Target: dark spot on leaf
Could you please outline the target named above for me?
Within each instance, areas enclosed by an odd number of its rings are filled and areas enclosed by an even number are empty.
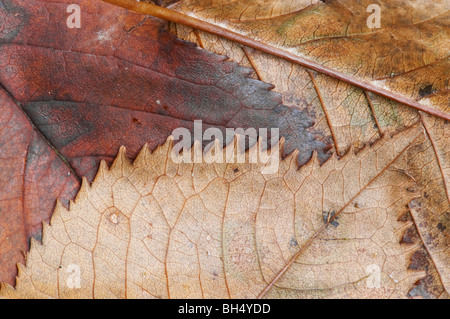
[[[427,96],[433,93],[433,90],[432,85],[428,85],[423,88],[420,88],[419,90],[419,94],[422,98],[423,97]]]
[[[289,247],[294,247],[298,246],[298,243],[294,237],[292,237],[289,244],[291,246]]]
[[[412,217],[409,211],[404,214],[400,216],[398,220],[403,222],[412,221],[413,221],[412,218]]]
[[[329,223],[335,228],[337,228],[339,224],[340,223],[335,220],[334,220]]]
[[[42,231],[41,231],[36,234],[32,236],[33,238],[40,242],[42,242]]]
[[[439,230],[443,232],[447,229],[449,229],[450,225],[450,212],[445,212],[441,217],[438,224],[436,226]]]
[[[413,244],[418,238],[418,234],[414,226],[412,226],[406,230],[400,242],[406,244]]]
[[[430,259],[429,255],[424,246],[421,246],[418,251],[413,254],[411,258],[411,264],[409,268],[410,269],[426,270],[426,276],[420,279],[415,282],[413,287],[408,294],[408,296],[414,298],[434,299],[441,295],[442,291],[442,286],[439,277],[436,273],[433,263],[429,263]]]
[[[432,282],[432,277],[429,275],[419,280],[415,283],[415,287],[408,293],[408,296],[412,298],[417,297],[421,297],[424,299],[434,299],[436,296],[430,292],[427,288]]]
[[[423,250],[416,250],[411,257],[411,262],[409,266],[408,265],[408,269],[415,270],[424,270],[428,269],[429,264],[427,258],[426,252]]]
[[[339,224],[335,219],[338,219],[338,217],[336,217],[334,218],[336,212],[335,213],[335,210],[331,211],[323,211],[322,214],[323,220],[325,224],[326,224],[330,223],[332,226],[336,228]]]

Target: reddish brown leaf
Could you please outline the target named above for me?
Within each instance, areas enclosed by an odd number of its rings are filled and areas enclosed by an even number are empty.
[[[22,111],[8,96],[4,90],[0,88],[0,228],[0,280],[13,284],[16,271],[16,263],[24,260],[23,253],[29,249],[29,238],[33,236],[40,238],[42,221],[48,220],[55,205],[55,198],[59,198],[65,203],[77,193],[79,184],[69,168],[42,137],[39,133],[35,131]]]

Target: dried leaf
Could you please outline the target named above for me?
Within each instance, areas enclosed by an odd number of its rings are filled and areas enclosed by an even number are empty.
[[[449,147],[450,143],[448,122],[423,115],[422,118],[428,139],[424,138],[420,140],[406,152],[400,162],[399,168],[406,170],[413,176],[417,184],[417,190],[423,195],[409,204],[414,222],[424,246],[431,257],[430,261],[420,263],[422,268],[430,268],[430,276],[438,277],[437,281],[441,281],[448,293],[450,289],[450,256],[449,252],[450,240],[449,236],[450,224],[450,194],[448,186],[450,182],[448,165],[450,161]],[[433,289],[425,289],[424,294],[426,298],[428,294],[440,295],[430,290],[437,290]],[[432,267],[437,269],[437,274],[433,274]]]
[[[270,82],[282,96],[284,107],[277,94],[267,92],[271,87],[247,78],[249,71],[175,40],[151,19],[92,1],[82,1],[83,14],[89,14],[81,34],[61,26],[66,19],[64,3],[40,2],[35,6],[18,1],[4,1],[0,7],[0,20],[7,21],[0,33],[0,82],[10,91],[0,103],[6,101],[6,115],[14,113],[18,127],[24,127],[23,144],[0,143],[0,154],[21,153],[44,144],[44,151],[30,154],[35,163],[51,163],[52,177],[40,175],[48,166],[16,165],[13,179],[2,171],[2,176],[18,190],[23,177],[24,194],[12,199],[14,205],[24,203],[22,211],[31,213],[32,222],[21,222],[20,210],[11,215],[20,233],[14,249],[17,256],[30,235],[39,237],[39,226],[32,235],[26,225],[36,225],[50,211],[61,184],[77,187],[76,177],[66,178],[63,171],[68,168],[92,180],[100,158],[111,162],[121,144],[126,144],[133,158],[143,143],[150,141],[152,148],[163,141],[173,128],[181,126],[192,128],[192,119],[201,118],[211,126],[280,127],[286,139],[286,154],[298,147],[303,151],[287,157],[291,167],[295,167],[295,155],[304,164],[313,149],[318,150],[322,161],[327,158],[328,140],[333,140],[338,155],[342,156],[353,146],[355,150],[395,131],[401,131],[420,120],[427,134],[414,139],[387,170],[363,188],[353,203],[347,203],[342,210],[326,207],[309,219],[329,225],[314,233],[306,232],[307,240],[299,243],[296,236],[304,230],[297,227],[298,218],[293,219],[288,253],[283,219],[291,184],[283,178],[284,183],[267,182],[267,191],[279,187],[262,202],[277,219],[263,226],[262,237],[256,237],[259,229],[254,226],[255,239],[250,240],[238,230],[235,245],[229,256],[230,264],[244,264],[255,259],[254,250],[261,268],[259,277],[266,285],[260,293],[266,297],[399,297],[448,298],[448,249],[449,167],[448,139],[445,128],[448,122],[422,114],[405,106],[299,65],[181,25],[171,25],[176,34],[255,70],[254,77]],[[447,50],[445,14],[426,20],[435,9],[424,11],[420,5],[404,20],[390,19],[400,30],[392,30],[392,25],[372,34],[354,34],[346,38],[321,37],[321,31],[330,32],[331,22],[314,32],[314,39],[300,44],[300,48],[317,44],[317,52],[342,40],[341,48],[356,47],[354,55],[347,55],[331,62],[332,68],[344,74],[359,60],[358,72],[374,66],[360,46],[373,45],[383,57],[393,41],[384,34],[410,34],[443,28],[431,41],[420,41],[427,55],[415,55],[418,42],[398,40],[396,50],[403,52],[405,68],[417,64],[418,68],[386,79],[393,92],[408,93],[412,82],[419,87],[420,103],[447,108],[448,102],[448,82],[442,72],[449,61],[426,64],[425,60]],[[305,7],[310,3],[298,1],[289,7],[282,1],[273,6],[247,2],[240,21],[224,21],[232,24],[253,23],[295,15],[294,27],[319,18],[313,13],[322,10],[330,15],[318,19],[336,18],[333,13],[346,11],[343,1]],[[381,246],[386,261],[382,268],[383,289],[367,289],[370,275],[366,272],[376,270],[375,263],[363,270],[360,259],[367,260],[365,253],[378,263],[379,254],[371,242],[380,243],[377,233],[387,234],[388,242]],[[167,91],[167,87],[178,87],[180,74],[200,87]],[[220,4],[227,8],[218,12],[231,15],[242,9],[243,1]],[[253,108],[228,122],[226,118],[242,105]],[[226,109],[230,92],[239,107]],[[166,100],[177,105],[161,105],[161,100],[153,98],[162,92]],[[318,177],[323,174],[314,159],[305,169],[312,166]],[[256,296],[238,289],[227,296]],[[202,82],[205,77],[219,86],[216,91]],[[197,229],[190,226],[189,238],[200,238]],[[112,292],[121,297],[129,289],[119,288]],[[246,219],[245,228],[256,224],[256,218]],[[352,154],[338,161],[332,158],[330,163],[346,163]],[[166,81],[163,76],[168,69],[175,79]],[[187,173],[181,184],[197,179]],[[351,10],[357,12],[364,3],[352,4]],[[35,209],[37,191],[41,195],[39,208]],[[377,221],[384,216],[387,221],[381,229]],[[11,132],[5,130],[2,137],[9,142]],[[10,277],[15,259],[8,259]],[[62,199],[71,198],[71,191],[60,194]],[[114,224],[120,221],[113,213],[109,221]],[[407,24],[418,17],[425,23]],[[192,292],[180,291],[175,287],[175,296]],[[28,122],[21,112],[21,106],[32,122]],[[362,243],[359,250],[355,248],[355,239]],[[392,65],[383,60],[380,69]],[[70,270],[73,263],[57,270]],[[265,206],[257,216],[266,216]],[[65,155],[72,167],[64,166]],[[363,36],[366,43],[353,42]],[[71,291],[69,296],[78,296],[79,291]],[[322,182],[328,186],[340,180]],[[174,182],[164,189],[176,189]],[[44,181],[37,187],[36,176]],[[366,222],[375,218],[371,229]],[[200,270],[197,276],[201,280],[205,275]],[[411,213],[404,213],[408,202]],[[98,296],[109,294],[104,288]],[[232,83],[236,84],[231,91],[226,89]],[[236,174],[242,169],[235,167],[232,172]],[[206,292],[203,288],[194,292],[199,294]],[[433,78],[433,85],[423,82]],[[261,111],[258,103],[268,107]],[[239,187],[238,180],[229,182]],[[328,199],[318,196],[317,202]],[[318,61],[326,66],[330,61]],[[382,4],[383,10],[391,4]],[[35,27],[45,23],[45,28]]]
[[[402,231],[412,223],[399,221],[399,213],[407,211],[407,203],[417,195],[407,190],[414,185],[411,177],[392,166],[412,144],[423,136],[423,128],[416,126],[391,137],[387,137],[356,154],[352,151],[342,159],[332,158],[320,166],[317,156],[298,170],[297,150],[281,161],[278,173],[262,175],[263,163],[224,163],[175,164],[171,159],[172,138],[151,154],[145,146],[132,165],[127,158],[123,147],[109,171],[104,161],[92,185],[85,180],[79,194],[68,210],[59,204],[49,225],[44,226],[43,245],[34,240],[25,267],[21,265],[16,289],[2,284],[1,295],[7,298],[71,298],[80,297],[111,298],[280,297],[405,297],[411,286],[424,272],[406,268],[411,256],[418,247],[399,243]],[[379,270],[381,285],[367,284],[371,269]],[[77,266],[81,275],[80,288],[72,289],[72,272]],[[323,221],[323,212],[333,212],[334,216]],[[256,151],[255,147],[246,152],[247,157]],[[194,152],[198,152],[201,146],[195,142]]]

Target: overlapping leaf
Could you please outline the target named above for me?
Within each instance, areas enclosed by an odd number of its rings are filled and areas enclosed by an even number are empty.
[[[20,105],[38,129],[32,133],[40,137],[39,129],[53,148],[49,146],[50,157],[58,157],[59,151],[71,166],[62,166],[92,180],[100,158],[111,162],[121,144],[126,144],[133,158],[145,141],[153,147],[162,142],[175,126],[192,127],[192,119],[203,119],[207,126],[278,127],[286,138],[286,154],[298,147],[300,163],[304,163],[315,148],[322,160],[326,159],[327,141],[333,140],[338,155],[343,156],[352,144],[357,149],[393,131],[400,131],[420,120],[427,134],[414,140],[387,171],[374,182],[376,190],[384,194],[383,203],[391,203],[395,209],[377,209],[379,216],[389,215],[388,227],[382,231],[396,233],[382,249],[386,260],[394,260],[392,252],[397,253],[396,265],[383,268],[383,290],[366,290],[363,267],[355,267],[355,252],[345,245],[347,237],[317,237],[310,248],[314,254],[302,254],[264,294],[277,297],[372,296],[399,296],[446,297],[444,287],[448,287],[448,171],[449,155],[445,121],[418,113],[402,105],[292,63],[180,25],[172,25],[176,34],[255,70],[255,77],[275,85],[283,100],[266,90],[271,87],[247,78],[247,70],[175,40],[150,19],[95,2],[82,1],[84,28],[82,33],[61,27],[65,22],[65,4],[45,2],[43,7],[33,7],[19,1],[3,1],[0,11],[0,18],[7,22],[1,31],[0,54],[0,80],[15,100],[15,112],[20,113]],[[366,81],[368,73],[360,72],[371,68],[384,72],[392,65],[400,71],[374,82],[413,100],[420,97],[423,104],[445,111],[448,104],[448,79],[443,72],[448,62],[444,56],[447,36],[445,14],[427,19],[436,9],[425,11],[419,8],[405,19],[391,19],[392,24],[376,32],[332,37],[334,22],[325,24],[306,41],[299,40],[297,53]],[[276,7],[247,4],[240,21],[232,18],[244,2],[222,2],[219,7],[206,9],[220,13],[213,22],[230,15],[223,23],[239,27],[251,25],[254,31],[273,18],[281,22],[285,17],[296,16],[292,28],[312,26],[318,21],[314,14],[327,11],[329,19],[350,17],[335,15],[340,12],[358,12],[365,3],[343,7],[344,2],[319,3],[311,7],[300,1],[288,7],[281,0]],[[441,31],[432,39],[406,42],[397,35],[400,51],[404,50],[404,69],[387,59],[365,59],[365,46],[372,45],[380,56],[386,56],[387,42],[392,41],[386,34],[422,34],[437,24]],[[393,184],[403,190],[407,179],[398,170],[412,176],[417,184],[404,194],[414,190],[422,195],[410,203],[411,214],[403,214],[405,205],[411,197],[407,196],[395,204],[390,194],[395,194]],[[367,235],[382,232],[377,226],[370,230],[359,220],[355,219],[345,224],[352,229],[369,230],[360,240],[377,241]],[[191,10],[193,1],[185,1],[174,8],[210,21],[198,8]],[[280,267],[269,262],[261,272],[263,281],[270,286],[270,278]],[[285,37],[296,40],[288,33],[267,38],[256,37],[273,45]],[[336,267],[327,268],[326,262],[334,264],[340,257],[350,270],[346,272]],[[306,246],[291,237],[291,256]],[[57,190],[49,187],[48,201],[50,205],[42,210],[48,215]],[[344,284],[329,286],[337,272]],[[362,195],[362,199],[352,204],[358,213],[361,202],[372,202]],[[43,23],[42,16],[48,17],[48,30],[35,28]],[[322,257],[326,265],[311,262],[312,255]],[[248,256],[239,251],[237,258],[244,264]],[[338,59],[322,60],[322,51]],[[423,56],[412,56],[421,43]],[[341,52],[353,46],[352,55],[343,56]],[[334,52],[328,48],[337,44],[344,49]],[[118,287],[115,295],[119,296],[128,289]],[[360,16],[350,27],[356,29],[356,22],[365,22]],[[295,282],[299,276],[311,284]],[[105,296],[111,292],[102,289],[98,296]],[[29,235],[24,232],[20,240],[24,243]],[[391,9],[395,16],[399,7],[394,4]],[[345,243],[330,247],[321,243]],[[250,246],[243,244],[238,249],[245,251]],[[311,287],[319,287],[320,291],[310,292]],[[72,297],[80,292],[66,291]],[[52,267],[44,276],[52,276]],[[18,169],[17,176],[27,176]],[[102,16],[101,23],[92,18]],[[315,49],[306,54],[305,47]],[[287,262],[286,253],[279,257]],[[244,111],[249,105],[254,111]],[[22,278],[23,288],[28,280]],[[15,203],[22,203],[20,195]],[[383,11],[390,5],[382,4]],[[400,223],[394,218],[402,216]],[[426,270],[425,274],[413,270]],[[53,178],[46,183],[54,184]]]
[[[392,137],[386,137],[374,145],[340,159],[333,157],[320,167],[317,156],[298,170],[297,150],[280,162],[279,170],[273,174],[260,174],[266,164],[248,162],[251,153],[257,151],[256,146],[248,151],[246,163],[221,163],[175,164],[172,160],[172,138],[151,154],[145,146],[132,165],[126,157],[123,148],[110,169],[103,163],[92,185],[85,180],[79,194],[68,210],[59,204],[49,226],[44,227],[43,245],[34,241],[25,267],[21,266],[16,289],[3,284],[1,294],[7,298],[136,298],[319,297],[405,297],[411,286],[424,273],[406,269],[415,247],[401,245],[398,240],[407,224],[398,220],[407,210],[406,204],[417,195],[410,189],[414,184],[410,176],[392,166],[411,145],[423,135],[423,128],[417,126]],[[79,276],[79,287],[73,286],[74,268]],[[323,217],[326,212],[334,212],[334,220]],[[372,283],[367,282],[372,272],[377,275]],[[196,142],[194,153],[202,146]],[[271,156],[280,157],[275,151]]]
[[[448,0],[424,1],[397,0],[393,1],[378,1],[375,5],[379,8],[380,26],[373,29],[369,24],[371,10],[369,6],[375,4],[371,0],[359,1],[344,0],[328,1],[271,1],[263,0],[251,1],[230,1],[180,0],[171,9],[231,30],[249,38],[315,62],[346,76],[355,83],[369,83],[383,90],[387,90],[401,95],[412,103],[418,101],[422,105],[449,114],[449,83],[448,79],[450,42],[449,28],[450,8]]]
[[[0,88],[0,228],[0,279],[11,283],[16,273],[16,262],[24,262],[24,254],[29,248],[29,238],[33,236],[37,238],[41,237],[42,221],[49,219],[55,206],[55,199],[60,198],[65,205],[76,194],[79,185],[78,181],[67,164],[58,155],[39,133],[34,129],[18,105],[14,103],[4,90]]]
[[[450,181],[447,167],[450,162],[450,158],[447,150],[450,141],[444,131],[449,122],[422,114],[420,116],[412,109],[325,75],[311,71],[297,64],[260,52],[244,47],[237,43],[197,30],[178,24],[172,27],[173,32],[182,38],[196,42],[209,50],[229,56],[240,64],[253,68],[257,76],[275,85],[275,90],[281,93],[285,104],[301,108],[308,104],[308,110],[314,110],[316,127],[329,132],[333,139],[337,154],[345,154],[351,145],[358,147],[375,140],[387,132],[398,130],[410,125],[419,119],[426,128],[428,140],[424,140],[415,147],[403,169],[409,172],[418,182],[417,190],[422,193],[422,197],[414,202],[421,210],[411,209],[417,225],[421,238],[427,238],[425,246],[434,258],[421,258],[421,262],[410,262],[430,271],[426,279],[415,288],[415,293],[424,297],[439,296],[442,292],[441,284],[448,288],[448,226],[447,228],[449,197],[448,185]],[[448,97],[448,77],[445,73],[448,63],[445,59],[440,62],[444,74],[432,71],[433,65],[428,65],[410,74],[395,74],[396,81],[404,81],[410,84],[416,82],[423,100],[431,99],[437,107],[445,111],[449,104]],[[226,23],[244,25],[255,22],[253,18],[242,23],[231,17],[244,7],[244,2],[223,3],[219,6],[203,3],[194,8],[189,1],[180,1],[178,5],[172,8],[203,19],[202,6],[217,13],[214,24],[227,15]],[[413,32],[426,33],[431,25],[436,25],[445,35],[448,30],[444,21],[446,12],[428,20],[424,17],[424,22],[411,27],[401,16],[396,18],[396,23],[404,24],[402,28],[391,31],[387,28],[378,31],[382,33],[393,32],[400,34]],[[346,58],[350,58],[369,69],[372,60],[358,59],[359,46],[369,46],[381,52],[391,45],[392,41],[382,36],[373,38],[364,37],[364,43],[359,43]],[[314,16],[316,12],[347,10],[337,3],[320,3],[307,8],[308,2],[303,11],[296,14],[307,19],[322,19]],[[437,52],[448,43],[448,37],[438,35],[431,41],[421,43],[425,48],[418,51]],[[415,17],[428,15],[433,16],[443,4],[438,2],[432,5],[433,10],[424,10],[420,3],[414,12]],[[334,44],[338,48],[337,40],[353,43],[355,37],[336,38],[324,36],[312,42]],[[414,48],[416,44],[398,46],[395,50],[403,50],[408,58],[408,63],[414,63],[413,55],[418,52]],[[436,83],[443,83],[443,89],[427,92],[428,80],[438,76]],[[390,14],[403,10],[407,4],[403,3],[390,3]],[[246,6],[245,13],[256,13],[258,5]],[[326,33],[333,24],[320,27],[320,33]],[[364,3],[358,3],[348,10],[361,9]],[[335,15],[326,15],[324,19],[337,20]],[[277,9],[286,2],[276,2]],[[435,273],[433,264],[436,264],[439,273]],[[295,20],[300,24],[305,22],[299,18]],[[285,17],[272,17],[277,21]],[[263,10],[260,6],[258,14],[262,14]],[[325,53],[335,53],[327,49]],[[358,21],[362,22],[362,13]],[[212,20],[205,17],[206,22]],[[427,288],[422,287],[425,282]],[[429,198],[432,193],[433,199]]]
[[[0,221],[1,260],[0,279],[12,284],[15,276],[15,263],[23,261],[22,253],[27,250],[29,236],[40,236],[40,222],[49,218],[57,197],[66,202],[73,196],[83,175],[91,181],[102,158],[111,163],[121,145],[125,145],[134,157],[145,142],[152,148],[164,141],[174,128],[185,127],[192,129],[194,119],[203,120],[203,129],[213,126],[223,130],[227,127],[278,127],[282,135],[287,136],[287,152],[300,147],[299,161],[304,162],[310,158],[312,150],[317,150],[322,161],[327,159],[328,141],[320,132],[308,129],[313,123],[308,112],[283,106],[279,95],[270,91],[270,85],[248,78],[249,70],[227,61],[225,57],[214,55],[177,39],[164,30],[164,23],[97,1],[25,1],[7,0],[0,4],[0,83],[11,96],[2,93],[2,141],[15,141],[18,128],[22,127],[23,142],[14,144],[0,144],[0,149],[3,160],[0,173],[3,184]],[[78,29],[67,28],[67,5],[79,3],[82,9],[82,27]],[[22,109],[33,124],[28,123]],[[9,113],[15,113],[11,119]]]

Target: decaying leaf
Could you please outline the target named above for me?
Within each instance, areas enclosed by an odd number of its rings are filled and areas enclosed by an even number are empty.
[[[416,190],[422,192],[421,196],[410,203],[411,214],[421,240],[431,257],[429,261],[425,258],[414,259],[410,262],[422,268],[429,268],[429,277],[438,278],[448,293],[450,289],[450,250],[449,224],[450,216],[450,199],[448,186],[450,182],[448,166],[450,159],[449,147],[450,143],[448,122],[423,115],[422,118],[427,136],[421,139],[404,154],[398,163],[402,163],[398,167],[409,172],[416,182]],[[439,296],[439,289],[432,288],[423,290],[423,297]],[[432,265],[436,266],[437,274],[433,274]]]
[[[286,138],[289,153],[302,145],[300,162],[305,162],[310,158],[312,150],[317,150],[322,160],[328,158],[326,151],[329,146],[319,132],[307,130],[313,125],[306,110],[291,109],[282,105],[280,96],[272,91],[272,85],[248,78],[249,70],[227,61],[226,57],[214,55],[176,38],[165,30],[165,23],[98,1],[82,2],[83,9],[87,11],[83,26],[80,30],[65,27],[66,11],[61,9],[62,2],[43,1],[43,5],[36,5],[32,2],[10,1],[8,7],[2,11],[6,25],[13,29],[4,36],[0,52],[0,81],[10,94],[22,104],[26,113],[52,144],[56,147],[72,166],[79,177],[84,176],[93,177],[100,159],[111,161],[121,145],[126,146],[134,156],[145,142],[152,148],[164,142],[175,127],[186,127],[192,130],[193,120],[202,120],[205,128],[211,126],[223,128],[230,127],[277,127]],[[36,29],[36,25],[42,25],[40,18],[45,10],[51,12],[45,28]],[[103,18],[100,25],[97,17]]]
[[[183,25],[171,24],[171,32],[256,71],[252,76],[275,86],[249,79],[249,70],[178,40],[166,32],[164,23],[96,1],[32,1],[0,0],[0,124],[0,281],[6,281],[1,290],[4,297],[384,297],[448,298],[449,284],[449,138],[448,121],[425,114],[361,88],[367,79],[410,102],[448,114],[448,12],[434,15],[445,3],[435,1],[425,9],[421,1],[405,16],[398,8],[411,8],[411,1],[380,2],[383,12],[388,11],[380,30],[354,32],[364,21],[360,13],[368,3],[343,1],[275,1],[211,1],[156,1],[160,6],[178,2],[173,9],[234,30],[245,36],[295,53],[357,80],[353,85],[295,63]],[[239,164],[202,164],[173,166],[165,165],[171,140],[151,154],[145,147],[134,164],[130,164],[122,151],[110,171],[104,162],[94,183],[89,187],[101,158],[110,164],[123,144],[133,159],[146,141],[151,149],[163,142],[175,127],[191,128],[193,119],[202,119],[207,127],[279,127],[285,142],[284,153],[300,148],[284,160],[277,176],[258,175],[259,165]],[[16,291],[6,283],[13,284],[15,262],[21,261],[30,236],[40,237],[40,222],[49,218],[56,197],[65,202],[78,190],[77,174],[88,178],[69,212],[60,204],[41,244],[33,240],[26,267],[22,265]],[[70,3],[81,4],[84,24],[82,30],[65,28],[66,6]],[[295,162],[305,163],[315,149],[321,162],[327,159],[331,140],[340,161],[333,157],[320,168],[316,157],[299,171]],[[288,27],[280,33],[273,33],[274,19]],[[384,145],[395,149],[391,155],[379,155]],[[345,36],[338,24],[349,20]],[[82,279],[78,290],[75,279],[79,269]],[[391,132],[401,132],[390,139]]]
[[[25,266],[21,266],[16,288],[3,284],[1,290],[2,298],[33,298],[40,297],[63,298],[86,297],[140,298],[286,297],[405,297],[413,283],[424,276],[424,272],[408,268],[409,260],[421,245],[405,245],[400,243],[404,230],[412,224],[401,219],[408,210],[407,204],[418,195],[410,190],[414,185],[413,179],[395,166],[412,144],[423,137],[423,128],[417,125],[391,137],[387,136],[356,154],[352,151],[340,160],[335,155],[321,166],[316,156],[299,170],[296,150],[280,162],[279,170],[273,174],[260,173],[266,164],[248,162],[248,157],[256,151],[256,146],[247,151],[247,163],[219,163],[175,164],[171,157],[173,142],[171,138],[151,154],[146,145],[131,165],[123,147],[109,170],[104,161],[92,185],[84,179],[80,192],[68,211],[59,203],[49,225],[45,225],[42,244],[33,241]],[[80,274],[79,287],[74,286],[73,274]],[[335,212],[324,223],[323,212]],[[201,151],[200,143],[194,143],[194,152]],[[280,157],[279,152],[270,155]]]
[[[275,85],[274,90],[282,94],[284,104],[293,107],[307,107],[314,115],[315,128],[332,136],[337,154],[345,154],[351,146],[358,148],[379,138],[385,134],[403,129],[421,121],[429,134],[408,151],[408,158],[402,166],[403,171],[408,172],[417,182],[415,190],[423,195],[414,201],[413,205],[420,203],[422,214],[415,219],[422,235],[428,238],[429,251],[424,249],[423,255],[437,251],[440,255],[433,260],[428,256],[422,259],[421,269],[427,268],[427,277],[419,283],[412,293],[425,298],[437,298],[445,291],[443,287],[448,287],[448,279],[443,278],[449,275],[448,264],[449,228],[446,224],[448,220],[450,195],[448,189],[450,181],[448,170],[450,159],[447,149],[450,143],[446,127],[450,122],[424,114],[420,114],[404,105],[367,92],[329,77],[310,71],[298,65],[242,46],[210,34],[177,24],[172,29],[181,38],[196,42],[203,47],[214,52],[229,56],[231,60],[238,61],[242,65],[253,68],[258,77]],[[440,270],[438,274],[434,266],[435,260]],[[409,229],[415,229],[416,225],[411,225]],[[417,234],[417,239],[425,238]],[[429,237],[430,232],[435,235]],[[418,212],[414,207],[413,212]]]

